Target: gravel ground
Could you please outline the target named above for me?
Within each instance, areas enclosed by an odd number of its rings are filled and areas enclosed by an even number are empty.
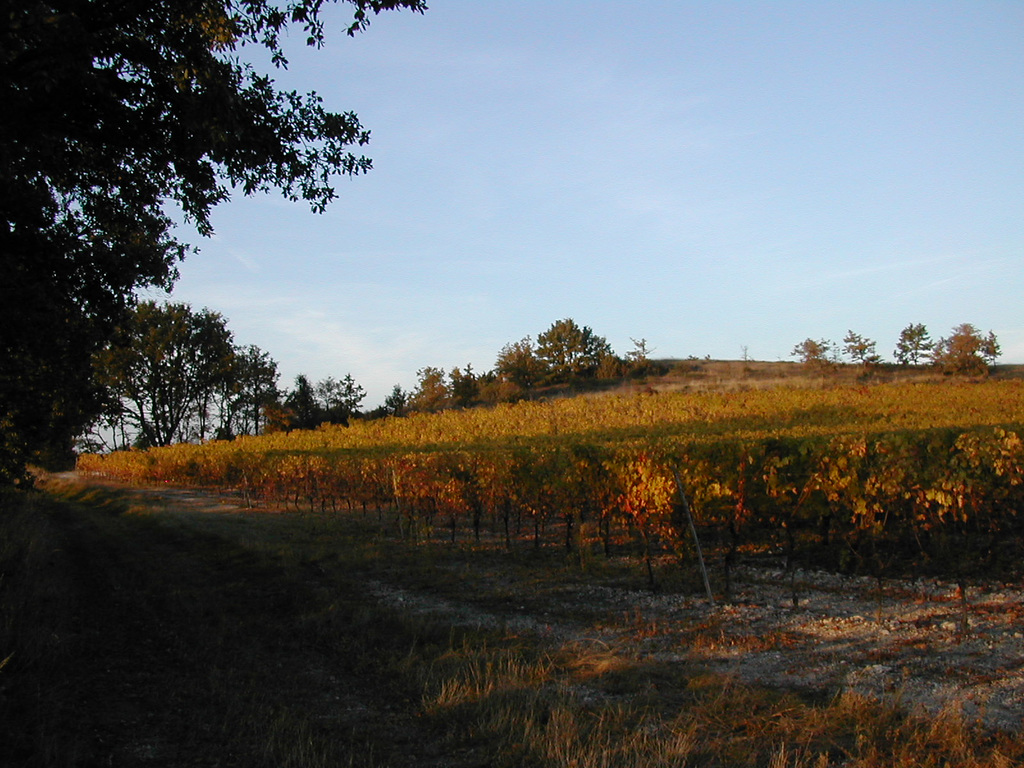
[[[955,586],[934,581],[887,583],[880,589],[874,580],[803,571],[796,575],[799,599],[794,608],[789,578],[770,570],[744,569],[738,575],[734,601],[713,606],[703,599],[592,585],[566,587],[540,601],[533,598],[495,612],[481,608],[479,603],[410,592],[375,581],[369,588],[385,604],[433,614],[454,623],[505,628],[538,636],[555,646],[567,643],[603,643],[655,661],[699,660],[712,669],[742,681],[831,693],[850,691],[874,698],[895,698],[904,705],[934,713],[948,707],[959,708],[965,717],[997,730],[1020,731],[1024,714],[1024,589],[1011,585],[969,590],[965,604]],[[579,620],[582,613],[605,620]]]

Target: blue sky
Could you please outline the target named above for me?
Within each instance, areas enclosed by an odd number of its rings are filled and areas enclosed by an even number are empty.
[[[223,312],[239,343],[258,345],[278,361],[285,387],[301,372],[315,379],[350,374],[367,389],[366,408],[380,403],[395,383],[411,390],[422,366],[491,368],[503,344],[540,333],[568,316],[605,337],[620,355],[643,337],[658,357],[790,359],[793,346],[807,337],[840,341],[849,329],[878,341],[878,351],[889,359],[901,328],[923,322],[936,338],[963,321],[998,335],[1006,362],[1024,363],[1024,5],[1008,2],[744,2],[520,0],[431,0],[427,14],[385,13],[353,40],[341,31],[346,13],[338,7],[325,49],[309,52],[296,40],[288,70],[274,73],[281,87],[317,91],[331,110],[356,112],[371,134],[372,173],[338,182],[339,199],[322,216],[273,196],[234,199],[214,213],[215,235],[184,263],[172,299]]]

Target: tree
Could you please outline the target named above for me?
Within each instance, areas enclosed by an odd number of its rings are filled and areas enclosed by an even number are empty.
[[[0,479],[17,480],[26,461],[48,446],[67,444],[99,408],[100,397],[92,377],[92,359],[124,321],[138,287],[169,287],[175,276],[174,264],[190,249],[175,237],[167,206],[177,207],[202,235],[211,234],[210,211],[236,189],[247,195],[275,189],[320,211],[333,199],[335,174],[360,174],[372,164],[350,150],[369,141],[355,114],[328,112],[317,95],[277,91],[271,78],[242,63],[237,53],[243,46],[263,46],[278,67],[287,64],[279,40],[292,27],[298,27],[312,47],[323,45],[322,0],[286,0],[280,4],[259,0],[56,0],[46,3],[19,2],[6,7],[0,26],[0,243],[4,274],[0,284],[0,434]],[[353,7],[350,36],[366,27],[371,13],[400,8],[423,12],[424,0],[340,0]]]
[[[318,398],[315,386],[305,374],[300,374],[295,377],[294,385],[285,398],[284,404],[288,414],[288,427],[294,429],[313,429],[323,423],[323,410]]]
[[[322,421],[333,424],[339,424],[347,426],[351,417],[357,414],[360,405],[365,396],[365,389],[356,383],[351,374],[347,374],[341,381],[337,381],[330,377],[318,383],[316,387],[316,393],[322,413]]]
[[[985,336],[971,324],[964,323],[954,328],[950,337],[940,339],[935,345],[932,355],[932,361],[946,373],[968,375],[984,375],[1001,353],[996,337],[991,331]]]
[[[477,398],[480,392],[480,386],[478,378],[472,369],[471,364],[467,364],[464,372],[457,367],[453,368],[449,375],[449,389],[453,403],[456,407],[463,408],[469,407]]]
[[[112,421],[128,425],[137,432],[139,443],[149,446],[164,446],[175,442],[205,437],[210,405],[216,392],[230,381],[234,355],[231,335],[222,316],[209,310],[194,312],[186,303],[160,305],[148,300],[140,304],[127,323],[119,329],[115,341],[96,355],[97,380],[109,393]]]
[[[547,367],[550,379],[554,382],[567,382],[575,379],[595,376],[604,357],[612,354],[611,347],[603,337],[597,336],[588,326],[580,327],[571,317],[554,322],[551,327],[538,337],[537,356]]]
[[[294,388],[286,395],[284,405],[289,415],[287,427],[294,429],[314,429],[324,424],[339,424],[347,426],[351,417],[359,413],[358,409],[365,396],[365,389],[356,383],[350,373],[339,381],[330,376],[314,385],[304,373],[296,376]]]
[[[277,387],[278,377],[277,363],[265,352],[253,345],[235,349],[228,380],[221,391],[219,405],[220,422],[217,432],[217,438],[228,438],[238,435],[253,435],[261,433],[267,425],[269,418],[268,410],[277,405],[280,394]]]
[[[597,378],[605,380],[620,379],[626,376],[629,369],[627,362],[609,350],[609,352],[601,356],[599,365],[593,375]]]
[[[638,339],[630,338],[635,348],[626,354],[626,359],[629,375],[640,378],[644,377],[653,373],[657,372],[657,367],[651,361],[650,356],[654,349],[650,346],[645,338]]]
[[[267,423],[267,409],[277,402],[277,363],[256,346],[234,347],[223,317],[206,309],[196,314],[185,304],[158,305],[147,301],[139,305],[113,342],[95,356],[96,381],[104,386],[104,408],[80,443],[94,450],[119,449],[135,444],[165,444],[169,440],[229,438],[239,434],[258,434]],[[164,428],[176,420],[167,414],[178,411],[177,429]]]
[[[934,348],[934,344],[931,339],[925,325],[912,323],[902,330],[894,352],[894,360],[901,365],[917,365],[924,362]]]
[[[384,415],[388,415],[400,417],[405,415],[409,397],[400,385],[396,384],[393,388],[391,393],[386,397],[383,405]]]
[[[421,369],[417,372],[418,380],[418,386],[409,399],[408,404],[409,409],[420,412],[434,412],[442,410],[448,406],[450,393],[449,389],[445,381],[445,373],[442,369],[428,366]]]
[[[823,339],[816,341],[808,338],[795,346],[791,354],[799,359],[801,363],[813,367],[823,367],[830,365],[834,346],[831,341]]]
[[[866,338],[849,330],[844,340],[844,351],[855,363],[866,366],[875,365],[881,363],[881,358],[876,352],[876,342]]]
[[[501,349],[495,364],[495,372],[505,380],[524,390],[529,390],[541,381],[546,372],[546,366],[538,357],[531,338],[528,336],[518,341],[507,344]]]

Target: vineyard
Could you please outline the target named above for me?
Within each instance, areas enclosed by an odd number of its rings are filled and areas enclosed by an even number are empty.
[[[696,569],[696,541],[708,551],[716,583],[728,594],[732,570],[743,557],[768,554],[784,559],[785,567],[812,566],[880,576],[938,574],[964,582],[982,576],[1016,574],[1024,525],[1017,512],[1024,509],[1024,382],[897,384],[817,390],[783,389],[728,393],[672,393],[573,398],[413,416],[193,445],[80,457],[79,471],[135,484],[164,483],[235,491],[251,505],[274,505],[302,512],[376,514],[385,528],[409,540],[441,542],[492,540],[506,546],[559,546],[578,558],[633,553],[643,558],[652,587],[656,579],[654,564],[669,555]]]

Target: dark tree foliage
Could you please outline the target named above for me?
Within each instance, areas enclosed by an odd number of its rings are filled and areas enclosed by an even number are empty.
[[[540,360],[531,338],[527,336],[519,341],[506,344],[501,350],[495,364],[495,372],[505,380],[524,390],[528,390],[538,384],[546,373],[546,368],[544,362]]]
[[[158,305],[154,302],[143,302],[116,334],[114,342],[96,355],[97,379],[110,395],[111,415],[128,424],[138,437],[137,443],[146,446],[157,446],[206,437],[214,398],[218,391],[229,386],[233,378],[235,349],[224,317],[208,310],[194,312],[185,304]]]
[[[348,425],[350,418],[358,414],[362,402],[365,398],[365,390],[362,386],[357,384],[350,373],[339,381],[330,376],[316,385],[316,392],[323,411],[323,421],[333,424]]]
[[[191,440],[226,439],[243,434],[259,434],[267,425],[267,410],[279,400],[277,363],[256,346],[235,347],[224,317],[207,309],[194,311],[186,304],[144,302],[140,303],[117,330],[113,340],[94,356],[95,379],[103,392],[103,410],[80,442],[91,450],[116,450],[134,446],[151,446]]]
[[[849,330],[843,341],[843,350],[854,362],[863,366],[871,366],[880,364],[882,360],[876,351],[876,342]]]
[[[410,394],[403,390],[399,384],[395,384],[389,394],[385,398],[383,403],[375,408],[363,414],[363,417],[368,420],[382,419],[388,417],[402,417],[406,415],[408,402],[410,398]]]
[[[387,415],[400,417],[405,415],[409,398],[408,394],[402,389],[400,385],[395,384],[390,394],[386,397],[382,407],[383,415]]]
[[[467,364],[464,370],[457,367],[453,368],[449,374],[449,389],[453,405],[460,408],[470,407],[476,400],[480,393],[480,383],[479,378],[473,370],[471,364]]]
[[[597,336],[589,326],[579,326],[571,317],[554,322],[548,330],[538,336],[536,353],[538,358],[545,366],[550,380],[554,383],[568,382],[574,379],[592,377],[596,376],[603,360],[612,354],[611,348],[604,337]]]
[[[277,388],[278,375],[277,364],[270,355],[254,345],[234,349],[230,375],[224,386],[215,394],[217,399],[216,408],[219,417],[216,438],[227,439],[240,435],[258,435],[267,428],[269,411],[277,406],[280,394]]]
[[[318,399],[315,386],[306,375],[300,374],[296,377],[293,389],[289,391],[285,399],[284,404],[288,414],[288,424],[289,428],[306,429],[312,429],[323,423],[323,410]]]
[[[330,376],[314,385],[304,373],[296,376],[294,388],[286,394],[284,404],[287,414],[287,429],[314,429],[323,424],[338,424],[347,426],[351,417],[359,415],[359,408],[365,396],[365,389],[356,383],[350,373],[339,381]]]
[[[0,328],[0,479],[18,479],[26,461],[49,447],[66,445],[95,411],[99,400],[90,375],[92,358],[133,303],[134,290],[146,286],[168,287],[188,247],[174,237],[165,205],[177,206],[203,235],[211,233],[210,212],[236,188],[247,194],[275,189],[320,211],[334,198],[333,176],[369,170],[370,161],[349,151],[369,138],[354,114],[329,112],[316,95],[278,91],[269,76],[240,61],[237,52],[246,44],[266,47],[279,67],[286,64],[279,40],[287,28],[298,27],[312,47],[323,45],[322,0],[55,0],[47,3],[23,0],[6,4],[0,23],[0,226],[0,305],[5,313]],[[423,0],[341,0],[354,8],[348,35],[365,28],[372,14],[391,9],[425,10]]]

